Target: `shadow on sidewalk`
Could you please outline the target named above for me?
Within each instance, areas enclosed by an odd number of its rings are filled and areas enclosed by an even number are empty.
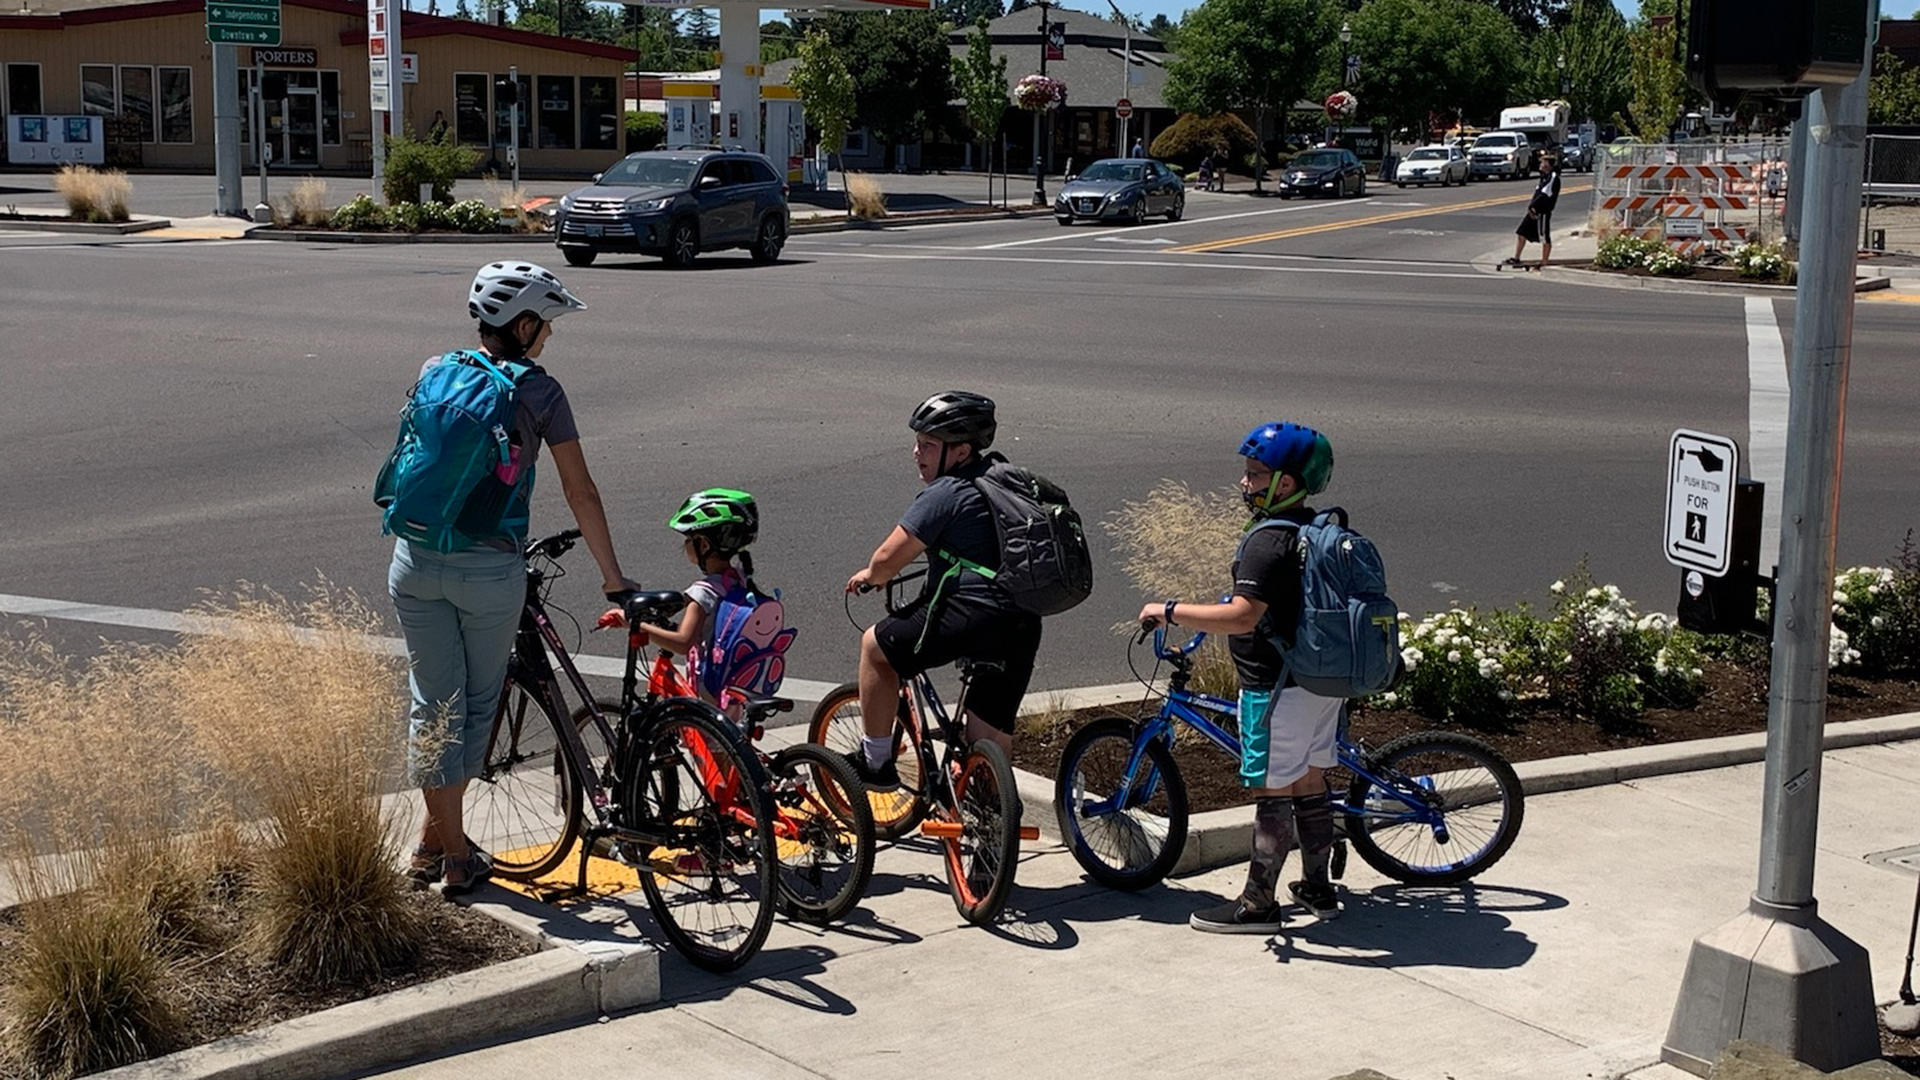
[[[1485,969],[1517,968],[1530,960],[1538,945],[1515,927],[1507,915],[1556,910],[1568,906],[1565,898],[1538,890],[1469,884],[1457,887],[1383,885],[1364,892],[1347,892],[1343,916],[1335,923],[1319,925],[1303,914],[1290,914],[1288,925],[1268,945],[1279,963],[1300,960],[1387,968],[1433,966]]]

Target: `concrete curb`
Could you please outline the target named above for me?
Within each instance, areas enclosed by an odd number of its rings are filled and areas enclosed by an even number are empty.
[[[24,212],[22,217],[0,219],[0,231],[54,232],[105,235],[123,235],[167,228],[173,224],[170,218],[137,218],[126,222],[96,223],[66,221],[53,218],[42,220]]]
[[[803,235],[854,230],[882,230],[893,227],[961,221],[981,221],[1021,219],[1051,212],[1050,208],[1026,208],[970,207],[944,210],[891,212],[887,217],[879,219],[848,219],[844,217],[821,218],[793,224],[789,235]]]
[[[1662,278],[1617,274],[1596,270],[1550,264],[1546,273],[1556,278],[1566,274],[1585,280],[1581,283],[1617,288],[1632,288],[1695,294],[1756,293],[1763,295],[1794,295],[1797,286],[1780,284],[1698,281],[1681,278]],[[1878,291],[1892,287],[1891,279],[1883,276],[1856,277],[1854,288],[1855,293]]]
[[[374,244],[400,244],[411,243],[444,244],[519,243],[539,242],[551,245],[554,241],[552,233],[486,233],[472,234],[450,233],[379,233],[289,229],[263,227],[250,230],[246,238],[281,241]]]
[[[1641,778],[1719,768],[1765,760],[1767,732],[1755,732],[1709,739],[1629,748],[1515,763],[1525,793],[1530,796],[1613,784]],[[1192,814],[1184,851],[1171,874],[1177,876],[1243,861],[1247,856],[1251,835],[1251,805]],[[1823,740],[1825,750],[1872,744],[1920,739],[1920,711],[1826,725]],[[1016,782],[1021,794],[1025,822],[1039,824],[1045,837],[1062,842],[1053,801],[1054,780],[1016,769]]]
[[[646,942],[615,937],[610,928],[591,923],[505,890],[489,887],[466,903],[543,948],[539,953],[333,1008],[99,1075],[120,1080],[295,1080],[366,1072],[484,1040],[584,1021],[660,1000],[659,952]]]

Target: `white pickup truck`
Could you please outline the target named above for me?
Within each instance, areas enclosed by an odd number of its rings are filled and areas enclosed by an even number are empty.
[[[1505,178],[1524,178],[1534,169],[1536,151],[1524,132],[1502,130],[1484,133],[1475,139],[1468,151],[1470,175],[1476,179],[1494,176]]]

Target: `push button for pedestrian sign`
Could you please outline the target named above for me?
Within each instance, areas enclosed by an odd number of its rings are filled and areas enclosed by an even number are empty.
[[[1667,559],[1676,565],[1721,577],[1728,570],[1733,498],[1739,474],[1739,446],[1726,437],[1682,429],[1673,433],[1668,460],[1670,471],[1664,548]]]

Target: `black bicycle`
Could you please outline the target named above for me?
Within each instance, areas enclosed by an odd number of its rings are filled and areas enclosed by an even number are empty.
[[[897,840],[919,825],[921,835],[941,842],[948,882],[957,910],[965,920],[981,926],[998,917],[1013,887],[1020,841],[1039,839],[1038,827],[1019,825],[1020,803],[1007,751],[988,739],[967,742],[964,717],[967,691],[974,673],[998,665],[964,658],[957,661],[961,690],[951,715],[945,708],[926,672],[903,682],[895,720],[895,753],[902,786],[898,791],[868,792],[877,835]],[[844,683],[825,695],[809,724],[809,741],[842,753],[859,748],[864,731],[857,683]],[[925,569],[894,578],[885,588],[888,612],[898,611],[898,587],[925,576]]]
[[[481,774],[466,789],[466,828],[490,849],[495,876],[531,883],[557,870],[570,856],[578,856],[578,883],[551,894],[585,893],[588,856],[606,853],[636,868],[650,908],[671,944],[697,966],[716,972],[736,969],[757,954],[769,931],[777,893],[774,815],[770,779],[758,756],[724,715],[698,698],[657,696],[645,690],[638,673],[641,637],[629,637],[619,714],[611,720],[595,702],[550,617],[545,595],[564,571],[557,562],[582,535],[571,529],[527,545],[527,598]],[[678,613],[686,601],[678,590],[632,593],[622,604],[630,624],[662,621]],[[749,722],[757,724],[782,707],[780,700],[755,698],[746,705]],[[584,704],[570,716],[562,691],[562,675]]]

